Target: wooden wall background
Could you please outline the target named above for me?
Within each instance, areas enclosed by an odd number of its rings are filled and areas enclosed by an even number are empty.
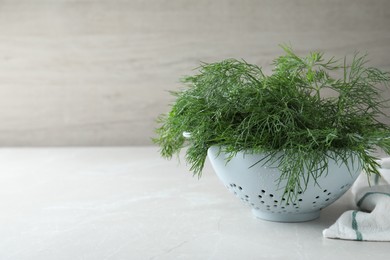
[[[180,0],[0,0],[0,146],[113,145],[150,145],[157,114],[168,111],[171,98],[166,91],[179,88],[178,79],[187,74],[202,61],[209,62],[231,57],[240,58],[261,65],[269,72],[269,65],[274,57],[282,53],[277,44],[290,43],[298,53],[304,54],[311,50],[322,50],[330,55],[341,56],[352,53],[356,50],[368,52],[372,65],[390,71],[390,0]]]

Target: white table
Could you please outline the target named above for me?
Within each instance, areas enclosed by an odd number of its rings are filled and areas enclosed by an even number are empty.
[[[81,259],[154,259],[215,259],[219,260],[238,259],[243,260],[276,259],[285,260],[306,259],[310,260],[359,259],[390,259],[390,243],[357,242],[323,239],[322,230],[332,224],[341,213],[350,208],[347,195],[323,211],[320,218],[312,222],[289,224],[263,221],[253,217],[250,210],[225,189],[213,173],[208,163],[201,179],[193,178],[184,162],[179,166],[176,160],[167,161],[160,158],[156,147],[130,147],[126,148],[4,148],[0,150],[0,259],[76,260]]]

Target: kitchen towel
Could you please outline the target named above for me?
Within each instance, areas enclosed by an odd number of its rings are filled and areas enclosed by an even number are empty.
[[[386,158],[379,161],[381,176],[376,175],[372,175],[368,178],[364,172],[360,175],[354,184],[351,189],[357,210],[351,210],[344,213],[338,219],[335,224],[323,231],[323,236],[327,238],[341,239],[363,241],[390,241],[390,158]]]

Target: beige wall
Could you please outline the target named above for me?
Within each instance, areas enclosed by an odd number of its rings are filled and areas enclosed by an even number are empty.
[[[0,145],[148,145],[155,126],[154,120],[159,113],[167,111],[170,95],[165,91],[179,87],[178,80],[181,76],[187,74],[202,61],[208,62],[230,57],[242,58],[265,67],[269,71],[269,64],[275,56],[281,54],[278,43],[291,43],[299,53],[304,54],[307,50],[319,49],[336,56],[352,53],[356,50],[367,51],[373,65],[390,71],[390,1],[386,0],[217,0],[16,0],[0,1]]]

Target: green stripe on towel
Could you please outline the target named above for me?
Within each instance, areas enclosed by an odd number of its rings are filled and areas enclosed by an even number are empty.
[[[390,194],[385,192],[368,192],[357,202],[357,206],[360,207],[364,200],[366,198],[371,195],[379,194],[389,196],[390,198]]]
[[[357,212],[356,210],[352,212],[352,227],[354,231],[355,229],[356,235],[356,239],[357,241],[361,241],[363,240],[361,232],[358,229],[358,224],[357,226],[356,216],[358,212],[358,210]]]
[[[376,174],[374,178],[374,184],[377,185],[379,184],[379,180],[380,176],[379,174]]]

